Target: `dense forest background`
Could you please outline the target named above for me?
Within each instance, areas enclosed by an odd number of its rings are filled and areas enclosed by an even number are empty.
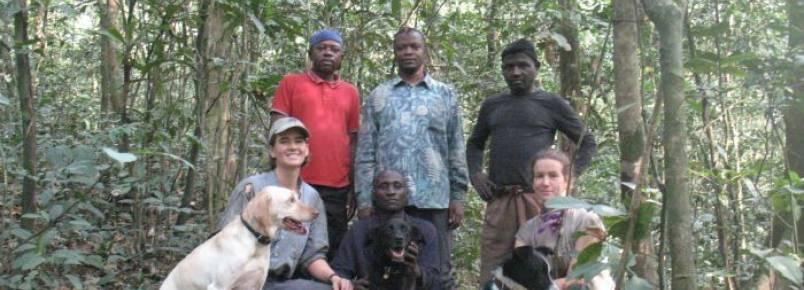
[[[0,0],[0,283],[1,289],[121,289],[154,288],[177,261],[207,237],[236,180],[265,169],[263,134],[268,124],[267,105],[282,74],[305,70],[308,35],[321,27],[334,26],[344,33],[346,51],[341,74],[364,94],[394,74],[390,37],[401,26],[417,27],[427,35],[429,48],[428,72],[458,89],[467,133],[472,126],[482,99],[505,88],[499,68],[500,47],[523,36],[538,43],[543,65],[538,77],[542,88],[568,97],[600,144],[590,168],[577,181],[575,197],[555,206],[591,208],[604,215],[612,238],[582,255],[581,275],[611,268],[623,289],[802,289],[804,170],[804,0],[624,0],[602,1],[580,0],[382,0],[378,1],[284,0]],[[470,190],[465,225],[455,233],[453,263],[462,289],[475,289],[484,203]]]

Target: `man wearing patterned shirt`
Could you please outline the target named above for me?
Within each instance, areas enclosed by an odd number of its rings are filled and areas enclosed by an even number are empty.
[[[399,76],[381,84],[368,96],[363,107],[356,157],[356,189],[358,197],[358,216],[364,218],[371,215],[372,178],[380,170],[394,168],[405,172],[411,188],[409,206],[406,210],[408,214],[431,222],[437,229],[439,240],[441,270],[444,289],[454,289],[454,283],[449,270],[450,245],[449,232],[461,225],[463,215],[465,194],[468,182],[461,114],[456,94],[452,88],[434,79],[424,71],[424,62],[426,53],[425,38],[421,32],[412,28],[402,28],[394,37],[394,54]]]

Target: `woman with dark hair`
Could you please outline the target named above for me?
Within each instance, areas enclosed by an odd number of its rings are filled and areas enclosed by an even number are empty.
[[[231,194],[226,208],[218,224],[219,229],[238,217],[249,200],[265,186],[280,186],[297,193],[299,200],[323,213],[325,212],[324,205],[316,190],[300,178],[301,168],[307,163],[309,156],[308,138],[310,133],[301,121],[292,117],[283,117],[273,123],[267,137],[270,160],[270,171],[248,177],[240,182]],[[351,280],[340,278],[325,260],[328,247],[326,218],[322,215],[308,223],[304,225],[309,229],[306,234],[300,235],[282,230],[278,231],[278,237],[271,245],[270,265],[268,277],[262,290],[284,290],[288,289],[311,290],[353,290]]]
[[[542,214],[531,219],[517,231],[514,248],[529,245],[535,247],[542,246],[552,249],[555,254],[551,260],[552,274],[559,289],[565,289],[571,285],[582,284],[594,290],[609,289],[614,289],[614,284],[607,270],[589,281],[585,281],[581,279],[569,280],[564,279],[572,270],[575,265],[577,256],[582,250],[588,246],[605,239],[606,235],[605,228],[599,216],[593,212],[583,209],[558,209],[554,210],[543,208]],[[539,202],[543,206],[550,198],[567,196],[571,178],[569,158],[562,152],[554,149],[549,149],[537,153],[532,160],[531,166],[533,175],[532,180],[533,189]]]

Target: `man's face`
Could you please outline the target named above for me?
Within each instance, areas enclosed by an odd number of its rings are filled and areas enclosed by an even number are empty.
[[[385,171],[378,176],[376,182],[374,183],[373,194],[375,202],[375,206],[379,209],[386,211],[399,211],[404,209],[408,202],[408,188],[404,177],[399,173],[395,171]]]
[[[523,53],[516,53],[505,57],[502,61],[502,74],[512,94],[519,95],[526,94],[532,92],[537,71],[534,60],[525,54]]]
[[[330,75],[340,68],[340,66],[343,54],[343,50],[341,46],[338,42],[331,40],[324,40],[313,46],[310,50],[309,56],[312,62],[313,68],[314,71],[324,75]]]
[[[419,33],[412,32],[400,34],[395,38],[394,45],[394,49],[395,61],[399,69],[407,73],[412,73],[416,71],[424,65],[426,48],[422,37]]]

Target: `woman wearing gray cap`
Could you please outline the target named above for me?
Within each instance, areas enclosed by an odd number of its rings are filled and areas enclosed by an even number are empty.
[[[321,213],[325,212],[323,203],[315,189],[300,179],[300,170],[307,163],[309,156],[308,138],[310,134],[302,122],[292,117],[285,117],[274,122],[267,136],[271,171],[248,177],[240,182],[231,194],[226,208],[218,224],[218,229],[222,228],[233,219],[239,216],[249,199],[266,186],[281,186],[298,193],[301,201],[317,209]],[[306,225],[309,229],[304,236],[280,230],[276,240],[271,246],[270,269],[263,290],[298,289],[320,289],[353,290],[352,282],[338,276],[326,261],[326,254],[328,247],[326,218],[322,215]]]

